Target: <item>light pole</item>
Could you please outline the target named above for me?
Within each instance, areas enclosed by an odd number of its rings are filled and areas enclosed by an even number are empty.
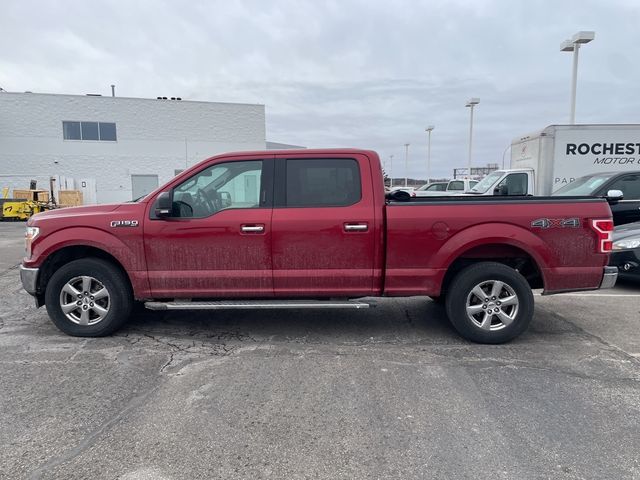
[[[509,145],[504,149],[502,157],[502,167],[503,171],[505,167],[505,155],[508,149],[509,150],[511,147],[511,145]]]
[[[468,166],[468,172],[469,178],[471,174],[472,154],[473,130],[473,116],[475,104],[476,105],[480,103],[480,99],[476,97],[471,97],[466,104],[466,107],[470,107],[470,118],[469,141]]]
[[[591,31],[579,31],[570,39],[568,39],[561,43],[560,51],[573,52],[573,66],[571,90],[570,124],[575,124],[576,91],[577,87],[577,75],[579,51],[580,45],[588,43],[595,39],[595,32]]]
[[[409,147],[410,143],[406,143],[404,144],[405,148],[405,189],[408,185],[408,163]]]
[[[392,173],[393,169],[393,159],[394,155],[392,153],[390,156],[390,170],[389,174],[390,180],[390,184],[389,188],[391,189],[393,186],[393,177]]]
[[[430,181],[430,170],[431,156],[430,152],[431,148],[431,133],[435,127],[435,126],[431,125],[426,127],[425,131],[428,132],[428,142],[427,163],[427,183],[431,182]]]

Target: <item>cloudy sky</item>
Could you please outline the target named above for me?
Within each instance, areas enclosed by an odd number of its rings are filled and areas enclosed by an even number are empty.
[[[157,1],[57,1],[3,0],[0,12],[0,87],[10,91],[110,94],[109,84],[116,83],[118,95],[142,97],[180,96],[185,99],[266,104],[268,140],[316,147],[350,146],[376,149],[387,162],[394,155],[394,176],[404,176],[404,143],[410,143],[409,176],[424,177],[426,169],[426,125],[436,125],[432,137],[432,175],[450,175],[453,166],[467,166],[469,111],[464,105],[469,97],[481,97],[474,121],[474,166],[502,160],[503,152],[513,138],[551,124],[568,122],[572,54],[559,52],[560,42],[579,30],[596,30],[596,39],[581,50],[576,121],[583,123],[640,123],[640,0],[466,0],[395,1],[391,0],[284,1]]]

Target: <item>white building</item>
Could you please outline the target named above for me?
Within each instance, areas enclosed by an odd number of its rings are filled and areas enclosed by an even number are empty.
[[[265,149],[265,105],[202,102],[181,100],[0,92],[0,187],[27,189],[31,179],[38,180],[38,188],[48,189],[50,176],[57,177],[61,189],[83,189],[86,204],[127,201],[145,194],[167,181],[180,171],[214,154],[230,151]]]

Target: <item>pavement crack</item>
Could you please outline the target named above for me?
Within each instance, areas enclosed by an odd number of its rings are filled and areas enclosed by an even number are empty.
[[[617,353],[638,366],[640,366],[640,358],[624,350],[616,345],[609,342],[600,336],[586,330],[575,322],[552,310],[544,307],[537,307],[546,310],[548,314],[568,324],[577,332],[584,337],[594,340],[604,346],[606,350]]]
[[[101,435],[112,427],[131,411],[144,405],[146,400],[162,385],[158,384],[144,393],[133,398],[121,409],[82,439],[76,446],[57,456],[52,458],[40,466],[29,475],[29,479],[40,479],[44,473],[49,472],[54,468],[79,456],[96,443]]]
[[[160,373],[164,373],[165,369],[169,367],[170,367],[174,360],[174,354],[175,353],[171,352],[169,358],[169,359],[160,369]]]

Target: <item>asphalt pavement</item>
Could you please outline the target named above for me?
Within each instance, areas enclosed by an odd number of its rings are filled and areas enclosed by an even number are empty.
[[[20,286],[16,266],[21,256],[24,224],[0,224],[0,453],[0,478],[185,479],[208,478],[235,479],[411,479],[415,478],[580,479],[640,479],[640,285],[629,283],[608,291],[536,298],[536,313],[530,330],[510,344],[496,346],[476,345],[460,339],[445,318],[443,310],[426,298],[382,299],[376,309],[352,311],[322,311],[136,312],[126,327],[112,337],[97,339],[70,338],[58,331]]]

